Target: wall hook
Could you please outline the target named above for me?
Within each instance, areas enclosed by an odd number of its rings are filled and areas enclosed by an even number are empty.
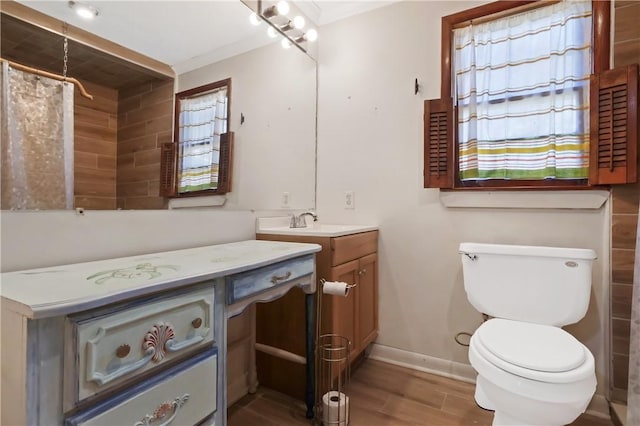
[[[241,125],[244,124],[245,121],[245,117],[243,113],[241,113],[240,122]]]
[[[417,77],[415,80],[414,87],[414,95],[417,95],[419,91],[419,85]]]

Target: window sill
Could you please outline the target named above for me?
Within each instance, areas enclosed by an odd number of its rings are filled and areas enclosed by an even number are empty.
[[[220,207],[224,205],[226,201],[226,195],[215,195],[213,196],[204,196],[194,197],[176,198],[170,199],[168,207],[170,209],[193,208],[216,207]]]
[[[609,198],[609,190],[596,190],[530,191],[441,191],[439,193],[439,198],[442,205],[449,208],[498,208],[521,209],[599,209]]]

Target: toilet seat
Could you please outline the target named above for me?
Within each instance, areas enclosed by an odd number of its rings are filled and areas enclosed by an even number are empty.
[[[494,318],[481,325],[474,334],[471,342],[478,354],[500,369],[519,376],[533,380],[552,383],[568,383],[584,379],[594,372],[593,358],[585,346],[567,332],[559,328],[551,326]]]

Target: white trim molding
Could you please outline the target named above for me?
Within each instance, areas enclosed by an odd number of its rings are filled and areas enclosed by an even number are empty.
[[[538,191],[532,190],[530,191],[439,191],[439,198],[442,205],[451,208],[501,208],[534,209],[600,209],[608,199],[610,194],[608,190]]]
[[[438,375],[458,380],[469,383],[475,383],[476,372],[471,365],[429,356],[422,354],[399,349],[374,343],[371,347],[369,358],[408,368]]]

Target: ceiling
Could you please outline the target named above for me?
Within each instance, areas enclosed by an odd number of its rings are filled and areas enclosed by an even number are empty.
[[[0,56],[5,59],[61,75],[63,68],[63,37],[10,16],[2,14],[0,21]],[[111,55],[106,54],[80,43],[69,41],[68,52],[68,75],[85,82],[91,82],[108,88],[117,89],[138,86],[144,83],[169,79],[168,77],[157,74],[147,69]]]
[[[274,41],[266,37],[264,26],[251,26],[248,19],[251,11],[239,0],[172,0],[81,1],[97,8],[100,14],[95,20],[86,21],[77,16],[65,0],[16,0],[21,4],[168,65],[178,74],[189,71],[224,58],[250,50]],[[59,73],[62,67],[61,36],[33,26],[26,25],[2,14],[2,56],[17,62],[26,57],[27,64]],[[142,78],[158,78],[156,73],[145,77],[145,69],[115,58],[104,58],[105,54],[77,43],[70,43],[69,75],[81,79],[90,75],[95,82],[109,87],[120,88],[135,84]],[[389,4],[393,1],[307,1],[293,1],[292,12],[297,8],[316,27],[339,19]]]

